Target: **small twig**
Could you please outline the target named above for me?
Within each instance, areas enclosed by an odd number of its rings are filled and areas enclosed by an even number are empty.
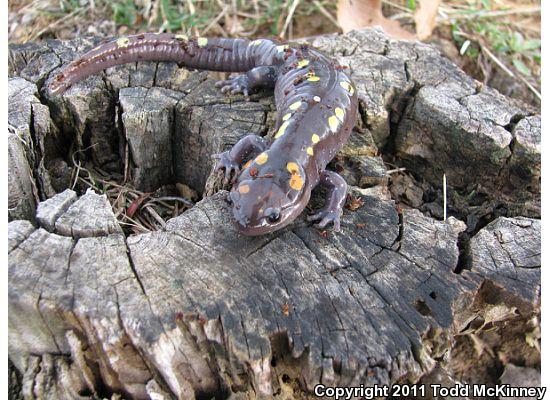
[[[403,168],[397,168],[386,171],[386,175],[392,175],[390,174],[406,171],[406,168],[402,167]]]
[[[74,189],[78,180],[81,168],[81,165],[79,160],[77,164],[74,159],[73,157],[73,164],[75,165],[76,169],[74,173],[74,175],[73,182],[71,186],[71,190],[75,190]]]
[[[176,202],[174,202],[174,205],[171,205],[163,201],[159,201],[153,202],[149,201],[145,204],[154,204],[154,203],[158,204],[162,206],[168,210],[173,210],[178,203]]]
[[[99,178],[96,177],[96,180],[104,184],[107,184],[119,189],[120,189],[129,193],[136,197],[138,197],[141,195],[145,194],[145,192],[141,192],[137,190],[121,185],[109,180],[110,181]],[[137,195],[134,193],[138,193]]]
[[[125,214],[122,215],[123,219],[127,220],[134,224],[138,226],[140,226],[145,229],[145,227],[136,220],[129,216]]]
[[[412,14],[403,12],[401,13],[397,13],[392,15],[387,19],[394,20],[404,19],[409,20],[414,20],[414,16]]]
[[[340,26],[338,22],[334,17],[318,0],[314,0],[313,2],[316,7],[318,7],[319,11],[330,21],[337,27],[340,28]]]
[[[411,10],[408,8],[398,4],[392,2],[388,0],[382,0],[382,3],[386,4],[397,9],[409,14],[413,14],[412,10]]]
[[[190,207],[194,206],[193,202],[183,197],[177,196],[162,196],[164,197],[153,198],[149,200],[149,202],[153,202],[172,201],[178,201]]]
[[[229,17],[227,12],[223,14],[224,20],[224,24],[223,28],[218,22],[212,27],[216,28],[220,35],[221,36],[226,37],[230,36],[227,30]],[[216,0],[216,1],[218,5],[222,10],[227,7],[229,9],[230,7],[224,1],[220,0]]]
[[[238,33],[238,28],[237,11],[238,7],[237,6],[236,0],[231,0],[231,6],[232,10],[231,17],[232,15],[231,27],[231,31],[233,31],[229,33]]]
[[[229,9],[229,6],[225,5],[224,6],[222,10],[209,24],[203,31],[202,34],[204,35],[217,24],[220,19],[223,18]]]
[[[517,75],[504,64],[497,56],[493,54],[483,42],[478,38],[460,31],[455,34],[461,36],[465,38],[476,42],[480,47],[483,53],[484,53],[500,68],[507,74],[511,77],[519,80],[526,85],[531,92],[541,101],[541,93],[529,83],[526,79],[519,75]]]
[[[397,165],[387,161],[384,161],[384,164],[387,165],[396,169],[400,168],[402,168]]]
[[[125,144],[124,161],[124,178],[123,182],[126,183],[128,178],[129,170],[129,144],[127,140]]]
[[[191,207],[195,204],[186,198],[179,196],[164,196],[152,199],[148,199],[151,193],[139,191],[130,187],[124,186],[98,176],[96,169],[89,170],[82,166],[81,161],[75,159],[75,154],[86,150],[88,148],[71,152],[71,158],[75,167],[74,171],[75,177],[70,179],[75,181],[72,186],[74,188],[78,182],[99,192],[107,195],[116,218],[122,224],[125,219],[132,222],[125,224],[141,231],[153,231],[165,226],[166,222],[160,214],[153,208],[153,204],[157,204],[161,211],[168,215],[178,215],[180,210]],[[145,211],[144,213],[136,214],[134,219],[128,213],[132,206],[137,201],[137,207]],[[87,177],[81,177],[81,171],[86,171]],[[180,208],[176,205],[181,203],[185,206]],[[176,203],[173,205],[167,204],[171,201]],[[98,188],[98,184],[102,185],[102,189]],[[100,170],[104,175],[106,173]],[[129,203],[128,207],[125,205]]]
[[[284,25],[279,34],[280,37],[285,37],[285,33],[291,21],[297,6],[300,0],[293,0],[288,14],[285,21]]]
[[[94,189],[98,192],[100,193],[102,191],[99,188],[92,183],[88,181],[81,177],[78,177],[78,180],[90,187]]]
[[[533,33],[540,37],[541,31],[540,26],[532,25],[527,25],[524,23],[519,23],[515,21],[508,21],[509,25],[512,27],[516,28],[516,30],[520,30]]]
[[[144,211],[145,210],[162,226],[160,227],[165,227],[166,223],[162,217],[154,210],[152,206],[148,205],[143,206]]]
[[[194,16],[196,12],[193,2],[191,0],[187,0],[187,4],[189,9],[189,14],[192,16]],[[194,26],[192,29],[192,33],[196,36],[198,37],[199,35],[199,31],[197,26]]]
[[[95,184],[94,179],[90,171],[86,168],[82,167],[80,161],[77,163],[74,157],[76,153],[82,153],[87,150],[97,145],[95,144],[92,145],[87,147],[83,149],[72,152],[71,157],[74,166],[77,168],[75,174],[74,181],[71,187],[71,189],[75,189],[74,188],[78,179],[83,179],[79,177],[79,175],[81,170],[87,172],[89,178],[92,182],[92,187],[96,188],[95,187]]]
[[[80,8],[53,22],[48,25],[36,33],[30,36],[29,40],[27,41],[34,41],[38,38],[44,33],[56,26],[62,23],[83,12],[85,8]]]
[[[158,18],[159,12],[161,5],[162,1],[156,1],[152,3],[152,7],[149,8],[151,9],[146,10],[145,14],[148,15],[147,26],[148,30],[151,30],[151,27]]]
[[[443,174],[443,221],[446,221],[447,217],[447,189],[446,176],[447,175]]]
[[[124,191],[120,190],[117,194],[116,198],[114,198],[113,203],[112,202],[115,213],[116,218],[124,212],[123,202],[125,202],[125,200],[121,200],[122,195],[123,197]]]
[[[476,12],[472,12],[456,10],[444,8],[444,12],[449,15],[449,18],[456,19],[464,19],[468,20],[473,19],[477,19],[492,18],[506,16],[510,15],[529,14],[534,14],[541,13],[541,7],[531,7],[529,8],[524,8],[505,10],[480,10]]]
[[[158,229],[157,228],[154,223],[150,220],[149,214],[140,214],[138,217],[139,221],[149,229],[152,231],[156,231]]]
[[[509,75],[514,78],[519,80],[524,83],[533,94],[541,101],[541,93],[534,87],[523,77],[521,75],[517,75],[503,64],[488,48],[483,45],[480,45],[483,52],[484,52],[502,69]]]
[[[495,55],[485,46],[482,44],[478,43],[485,54],[499,67],[508,75],[513,78],[515,78],[516,77],[514,73]]]
[[[122,221],[119,220],[118,223],[122,225],[130,226],[139,229],[142,233],[149,232],[152,230],[148,229],[141,224],[137,223],[130,223]]]

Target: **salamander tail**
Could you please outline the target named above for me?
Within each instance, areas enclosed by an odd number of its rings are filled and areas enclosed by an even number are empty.
[[[202,37],[192,38],[182,35],[164,33],[158,34],[146,33],[123,37],[100,45],[69,64],[51,80],[48,87],[51,94],[60,94],[73,84],[91,75],[113,66],[140,61],[172,61],[189,68],[218,71],[233,72],[245,72],[264,62],[271,62],[272,57],[277,53],[277,46],[273,41],[265,39],[251,41],[244,39],[231,39],[219,38],[211,39]]]

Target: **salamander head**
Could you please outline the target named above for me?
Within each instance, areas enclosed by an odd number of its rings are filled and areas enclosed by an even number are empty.
[[[50,96],[57,95],[64,93],[71,85],[73,83],[67,78],[63,72],[60,72],[54,76],[50,81],[47,86],[48,91]]]
[[[303,210],[309,200],[310,192],[307,188],[305,171],[296,162],[286,162],[280,159],[271,161],[269,157],[269,152],[264,152],[257,156],[253,162],[247,164],[239,176],[230,193],[230,198],[233,205],[233,214],[235,226],[240,233],[249,236],[261,235],[275,231],[291,223]]]

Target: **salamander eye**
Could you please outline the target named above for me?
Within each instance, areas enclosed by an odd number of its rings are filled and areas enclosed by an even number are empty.
[[[272,210],[267,210],[266,215],[267,220],[271,223],[275,223],[279,221],[280,219],[280,211],[275,209],[270,209]]]

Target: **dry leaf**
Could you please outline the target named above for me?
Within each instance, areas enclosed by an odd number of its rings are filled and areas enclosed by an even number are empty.
[[[196,191],[188,186],[182,183],[176,183],[176,187],[180,195],[186,199],[189,199],[193,201],[197,200],[199,197]]]
[[[441,0],[419,0],[419,8],[414,16],[416,28],[417,35],[420,40],[424,40],[431,36],[433,30],[436,26],[436,18],[440,1]]]
[[[364,204],[364,200],[360,197],[352,197],[350,202],[344,206],[346,207],[346,208],[352,211],[354,211],[363,206]]]
[[[328,237],[328,231],[326,230],[321,230],[323,231],[318,231],[318,233],[321,237],[326,238]]]
[[[337,16],[338,22],[344,33],[348,32],[355,29],[360,29],[368,27],[379,26],[391,37],[397,39],[415,40],[415,36],[402,28],[398,21],[393,21],[385,18],[382,12],[382,4],[381,0],[338,0]]]
[[[289,316],[290,312],[290,307],[288,303],[283,303],[285,304],[281,305],[281,310],[282,312],[285,316]]]

